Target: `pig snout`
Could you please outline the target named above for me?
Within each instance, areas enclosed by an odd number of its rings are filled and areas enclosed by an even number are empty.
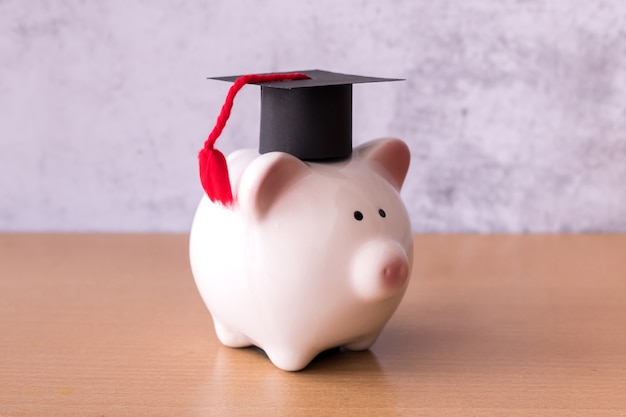
[[[384,266],[382,273],[382,277],[385,285],[387,285],[393,288],[400,287],[404,284],[407,278],[408,272],[408,263],[404,258],[398,257],[390,261]]]
[[[398,242],[383,240],[375,240],[367,243],[356,252],[352,265],[351,278],[354,290],[359,297],[368,300],[379,300],[395,295],[405,286],[409,276],[409,263],[406,251]]]

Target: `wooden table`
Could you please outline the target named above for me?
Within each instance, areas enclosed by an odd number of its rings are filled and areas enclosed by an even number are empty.
[[[335,415],[478,415],[613,416],[626,415],[626,235],[604,236],[415,236],[415,269],[405,300],[370,352],[330,352],[299,373],[279,371],[256,349],[229,349],[217,343],[210,318],[195,288],[188,264],[186,235],[94,235],[0,234],[0,416],[156,416],[269,415],[274,416]]]

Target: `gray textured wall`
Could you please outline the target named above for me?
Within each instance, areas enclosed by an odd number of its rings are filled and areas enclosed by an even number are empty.
[[[416,231],[626,231],[626,3],[622,1],[508,0],[478,1],[356,1],[319,0],[304,2],[274,0],[152,1],[84,1],[0,0],[0,230],[187,231],[201,191],[197,177],[196,154],[219,112],[228,84],[205,80],[205,76],[313,68],[370,75],[407,78],[407,82],[355,86],[355,143],[386,135],[402,137],[410,144],[414,159],[403,194]],[[247,86],[236,101],[233,116],[219,143],[224,151],[256,146],[258,126],[258,89]]]

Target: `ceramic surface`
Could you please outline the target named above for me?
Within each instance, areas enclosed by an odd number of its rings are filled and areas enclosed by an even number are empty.
[[[408,146],[398,139],[379,139],[356,148],[349,159],[330,163],[306,163],[288,154],[277,152],[260,155],[254,150],[238,150],[227,158],[235,198],[235,206],[228,208],[203,197],[197,209],[190,237],[190,257],[193,274],[200,293],[212,315],[217,335],[222,343],[232,347],[257,346],[263,349],[274,364],[284,370],[301,370],[321,351],[339,346],[355,350],[367,349],[373,344],[400,302],[408,284],[412,262],[412,236],[408,212],[398,195],[408,168],[410,157]]]

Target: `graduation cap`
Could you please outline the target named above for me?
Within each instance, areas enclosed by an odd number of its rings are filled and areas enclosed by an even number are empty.
[[[212,147],[228,119],[235,95],[246,84],[256,84],[261,86],[261,114],[259,148],[260,153],[279,151],[288,153],[306,161],[328,161],[349,157],[352,151],[352,84],[388,81],[400,81],[398,79],[370,77],[336,73],[318,70],[307,70],[298,72],[219,77],[212,77],[211,79],[234,82],[229,92],[215,127],[211,133],[199,155],[201,182],[209,197],[229,206],[232,202],[232,196],[225,159],[223,155]]]

